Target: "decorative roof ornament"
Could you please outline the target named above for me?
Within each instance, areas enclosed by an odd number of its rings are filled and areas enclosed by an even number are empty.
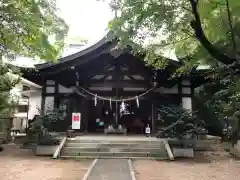
[[[157,86],[157,72],[158,71],[154,70],[152,78],[152,82],[154,88],[155,87]]]
[[[123,52],[119,45],[115,45],[114,47],[110,49],[110,54],[116,58],[118,58]]]
[[[118,12],[120,8],[120,1],[118,0],[114,0],[110,2],[110,6],[114,12],[115,14],[115,18],[119,17],[118,16]]]

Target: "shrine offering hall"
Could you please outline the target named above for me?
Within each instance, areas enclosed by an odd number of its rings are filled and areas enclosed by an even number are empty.
[[[143,60],[144,55],[133,55],[129,49],[121,50],[117,47],[118,40],[109,34],[94,45],[86,49],[66,57],[59,59],[57,64],[51,63],[45,63],[36,66],[37,71],[24,71],[24,77],[38,84],[42,85],[41,110],[43,113],[50,109],[57,108],[63,108],[65,119],[54,124],[53,131],[66,131],[72,124],[72,113],[81,113],[80,122],[80,132],[91,132],[89,133],[103,132],[105,127],[112,124],[120,124],[125,126],[129,134],[143,134],[145,126],[149,125],[153,134],[162,124],[161,115],[157,113],[158,106],[174,104],[190,110],[192,109],[192,98],[194,88],[200,77],[193,72],[187,76],[175,78],[170,78],[174,71],[181,65],[180,62],[165,58],[170,64],[163,70],[157,70],[150,66],[146,66]]]

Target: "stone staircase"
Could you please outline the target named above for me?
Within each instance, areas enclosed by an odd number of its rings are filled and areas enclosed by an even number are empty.
[[[157,139],[153,141],[146,138],[141,139],[137,139],[125,137],[122,136],[121,138],[116,138],[108,139],[108,137],[103,137],[106,139],[68,139],[65,144],[60,153],[60,158],[75,158],[73,159],[80,158],[129,158],[136,159],[134,158],[149,159],[169,159],[164,144],[161,140]]]

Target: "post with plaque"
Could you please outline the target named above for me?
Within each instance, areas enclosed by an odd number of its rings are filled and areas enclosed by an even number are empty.
[[[72,129],[76,130],[80,130],[81,126],[81,113],[74,112],[73,114],[72,112]]]

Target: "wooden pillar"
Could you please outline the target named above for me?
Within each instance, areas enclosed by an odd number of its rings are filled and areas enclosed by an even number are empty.
[[[54,99],[54,108],[59,108],[59,85],[55,80],[55,86],[54,90],[55,88]]]
[[[116,106],[115,109],[116,107],[115,111],[116,109],[115,119],[115,123],[118,124],[119,120],[119,107],[118,102],[116,102]],[[119,97],[118,94],[118,89],[116,89],[116,97],[118,98]]]
[[[83,117],[82,115],[83,120],[83,124],[82,122],[84,129],[83,130],[84,132],[88,132],[88,115],[89,111],[88,113],[89,105],[89,100],[88,100],[84,98],[82,101],[83,101],[83,105],[82,109]]]
[[[116,93],[116,97],[118,100],[119,96],[119,92],[120,90],[118,85],[121,79],[121,71],[120,66],[118,62],[116,62],[115,67],[115,73],[113,74],[113,78],[116,84],[116,91],[115,91]],[[118,124],[119,120],[119,105],[117,101],[116,103],[116,107],[115,111],[116,109],[115,119],[115,123]]]
[[[152,127],[152,134],[156,134],[156,125],[155,110],[156,110],[155,107],[155,102],[152,102],[151,109],[151,113]]]
[[[44,77],[42,77],[43,81],[42,93],[41,104],[41,114],[44,114],[44,111],[45,107],[44,109],[45,105],[45,100],[46,86],[46,81]]]

